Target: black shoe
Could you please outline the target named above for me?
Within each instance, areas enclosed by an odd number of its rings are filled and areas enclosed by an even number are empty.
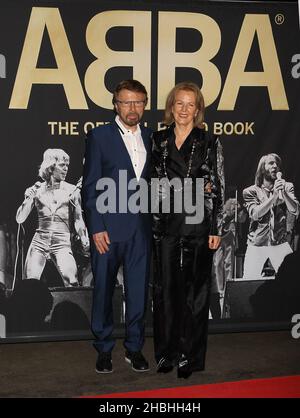
[[[174,366],[172,361],[166,358],[162,357],[159,361],[157,365],[157,373],[167,373],[172,371]]]
[[[96,372],[101,374],[112,373],[113,371],[112,365],[111,352],[102,352],[98,354],[98,356],[96,364]]]
[[[177,377],[180,378],[184,378],[186,379],[191,376],[193,371],[191,368],[190,362],[188,360],[184,355],[182,355],[179,361],[177,371]]]
[[[141,351],[133,352],[129,351],[125,351],[125,361],[131,364],[132,369],[135,371],[140,372],[144,372],[149,370],[149,365],[147,361],[144,357]]]

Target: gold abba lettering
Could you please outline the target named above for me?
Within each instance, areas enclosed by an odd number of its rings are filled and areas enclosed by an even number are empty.
[[[163,109],[165,105],[165,100],[168,93],[175,84],[175,67],[185,67],[196,68],[201,72],[203,80],[203,84],[201,89],[205,98],[206,106],[209,106],[217,97],[221,88],[221,77],[218,69],[210,60],[218,53],[221,43],[221,33],[218,24],[211,18],[203,14],[191,13],[165,12],[159,12],[158,42],[158,108]],[[201,34],[203,39],[201,48],[195,52],[189,53],[183,52],[179,53],[175,51],[176,33],[176,29],[179,28],[192,28],[198,30]]]
[[[233,110],[241,86],[256,86],[267,87],[271,104],[272,110],[288,110],[288,104],[277,54],[271,27],[270,20],[268,15],[253,15],[245,15],[244,20],[229,69],[218,108],[220,110]],[[263,71],[256,72],[244,71],[249,55],[255,34],[257,34],[263,68]]]
[[[88,48],[97,59],[88,67],[85,76],[85,86],[87,93],[92,101],[99,106],[104,108],[111,109],[112,105],[111,92],[107,91],[104,82],[106,72],[111,68],[124,66],[133,68],[133,78],[142,81],[145,86],[147,91],[151,92],[151,12],[135,11],[107,11],[95,15],[90,21],[87,27],[86,37]],[[112,50],[107,46],[105,38],[107,31],[111,28],[117,26],[129,26],[134,28],[133,33],[133,39],[134,51],[116,51]],[[150,107],[150,99],[147,106]]]
[[[151,11],[137,11],[115,10],[101,12],[93,17],[88,24],[86,34],[87,46],[95,58],[86,71],[84,81],[86,93],[97,106],[111,110],[111,94],[106,88],[104,81],[106,72],[112,67],[132,67],[133,77],[139,79],[150,93],[151,81]],[[33,84],[59,84],[63,86],[70,109],[88,109],[87,103],[61,17],[58,8],[33,7],[29,22],[9,107],[13,109],[27,109]],[[221,32],[217,22],[210,17],[200,13],[168,12],[159,12],[158,27],[158,75],[157,108],[164,109],[165,97],[175,83],[175,68],[180,67],[193,67],[201,73],[203,81],[202,89],[208,106],[216,100],[221,90],[221,76],[217,66],[210,61],[218,54],[221,43]],[[288,104],[277,54],[269,16],[265,14],[246,14],[240,32],[218,106],[218,110],[234,110],[240,88],[244,86],[255,86],[266,87],[269,95],[272,110],[288,110]],[[109,48],[105,38],[108,30],[117,26],[133,27],[133,51],[116,51]],[[202,37],[202,45],[197,51],[189,53],[175,52],[176,28],[192,28],[198,30]],[[38,68],[37,63],[45,29],[47,29],[58,68]],[[263,71],[245,71],[255,34],[257,36]]]
[[[9,108],[18,109],[27,109],[30,95],[33,84],[61,84],[64,88],[70,109],[88,109],[88,107],[74,60],[58,8],[45,8],[33,7],[28,26],[23,48],[17,73]],[[56,61],[57,68],[37,68],[37,63],[45,28],[47,28],[51,44]]]

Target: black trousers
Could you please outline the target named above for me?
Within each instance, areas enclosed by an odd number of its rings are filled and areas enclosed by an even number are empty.
[[[184,237],[166,236],[161,239],[154,241],[154,252],[155,268],[153,282],[153,320],[155,356],[157,363],[163,356],[175,362],[182,354],[186,356],[193,370],[203,370],[205,365],[205,358],[207,343],[209,304],[211,281],[211,275],[213,251],[208,248],[208,234],[202,236],[192,237]]]

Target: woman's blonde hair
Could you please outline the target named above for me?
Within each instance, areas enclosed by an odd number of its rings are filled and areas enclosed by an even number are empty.
[[[203,127],[205,106],[203,96],[199,87],[195,83],[191,82],[183,82],[176,84],[173,88],[169,93],[166,100],[165,112],[164,117],[164,125],[171,125],[174,121],[173,113],[172,112],[172,108],[175,103],[176,94],[181,90],[186,91],[190,91],[194,92],[196,100],[196,107],[198,111],[194,121],[194,126],[201,128]]]

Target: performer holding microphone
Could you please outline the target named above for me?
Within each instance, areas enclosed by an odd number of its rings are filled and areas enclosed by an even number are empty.
[[[281,159],[277,154],[272,153],[262,156],[259,162],[255,178],[255,184],[243,190],[243,196],[250,220],[247,247],[244,264],[244,278],[251,279],[261,278],[261,273],[266,260],[269,258],[276,273],[286,255],[293,253],[288,241],[289,223],[291,218],[296,218],[299,213],[299,203],[294,194],[294,187],[292,183],[286,181],[282,178]]]
[[[74,185],[65,181],[69,165],[69,156],[61,149],[49,149],[44,152],[43,161],[39,170],[39,176],[45,182],[37,182],[25,191],[25,198],[22,204],[17,211],[16,220],[19,224],[24,222],[34,207],[36,208],[38,215],[38,225],[35,234],[29,247],[25,263],[24,274],[24,279],[40,279],[47,260],[51,260],[56,267],[62,279],[65,286],[78,286],[78,275],[77,266],[73,254],[71,246],[71,234],[75,231],[80,239],[84,249],[89,249],[89,240],[86,227],[82,217],[80,188],[80,184]]]

